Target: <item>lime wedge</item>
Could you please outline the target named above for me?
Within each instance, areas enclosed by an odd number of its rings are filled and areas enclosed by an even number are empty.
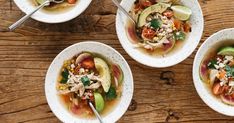
[[[104,100],[101,94],[99,93],[94,93],[95,105],[96,110],[99,112],[103,111],[104,107]]]
[[[175,5],[177,6],[172,6],[171,9],[173,10],[174,14],[175,17],[180,20],[184,21],[189,19],[192,13],[191,9],[185,6]]]
[[[225,47],[221,49],[218,53],[218,55],[225,55],[230,56],[234,56],[234,47]]]

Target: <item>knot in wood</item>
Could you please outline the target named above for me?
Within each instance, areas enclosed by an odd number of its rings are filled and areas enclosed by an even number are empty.
[[[171,85],[174,81],[174,79],[175,75],[173,71],[162,71],[160,75],[160,79],[165,81],[167,85]]]
[[[137,103],[133,98],[132,100],[129,107],[128,108],[129,111],[135,111],[137,108]]]

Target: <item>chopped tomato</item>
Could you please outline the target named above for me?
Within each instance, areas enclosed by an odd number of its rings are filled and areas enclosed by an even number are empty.
[[[186,33],[191,32],[191,27],[190,23],[186,22],[183,26],[183,28]]]
[[[162,14],[165,16],[169,18],[170,18],[174,15],[172,11],[171,10],[167,10]]]
[[[95,67],[94,61],[92,59],[89,59],[82,61],[81,66],[88,69],[91,69]]]
[[[182,21],[175,19],[174,21],[174,25],[177,30],[180,30],[182,25]]]
[[[136,14],[139,10],[140,12],[144,7],[139,3],[137,3],[134,8]]]
[[[151,6],[153,4],[148,0],[142,0],[140,4],[146,8],[147,7]]]
[[[154,37],[156,33],[153,29],[148,28],[144,27],[146,28],[143,28],[142,34],[145,38],[149,39],[153,39],[153,37]]]
[[[215,85],[214,83],[213,90],[214,95],[219,95],[223,93],[224,91],[224,87],[223,87],[218,83],[216,83]]]
[[[219,79],[221,79],[225,78],[226,72],[225,70],[221,70],[219,73]]]
[[[75,4],[76,2],[76,0],[67,0],[69,4]]]

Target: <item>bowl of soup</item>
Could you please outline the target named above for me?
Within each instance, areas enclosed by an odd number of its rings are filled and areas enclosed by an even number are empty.
[[[197,0],[124,0],[120,3],[129,13],[137,23],[135,24],[120,11],[118,10],[116,21],[116,28],[119,40],[123,47],[130,56],[137,61],[145,65],[159,68],[172,66],[179,63],[185,59],[194,51],[200,40],[202,35],[204,24],[203,16],[202,11],[199,4]]]
[[[210,107],[216,111],[225,115],[234,116],[234,28],[230,29],[226,29],[218,32],[214,34],[205,41],[199,49],[195,57],[193,68],[193,79],[197,92],[204,102]]]
[[[32,15],[31,18],[32,18],[38,21],[46,23],[60,23],[68,21],[78,16],[88,7],[91,2],[91,0],[64,0],[64,2],[57,4],[51,2],[50,5],[46,6]],[[42,4],[45,0],[14,0],[15,4],[25,13],[27,14],[31,12],[37,8],[35,7],[37,7]]]
[[[88,41],[86,42],[78,43],[71,46],[62,51],[53,61],[50,66],[47,72],[45,82],[45,90],[47,101],[51,109],[56,116],[63,122],[72,122],[76,123],[89,122],[98,122],[95,116],[88,103],[91,102],[96,110],[101,116],[104,122],[114,122],[118,120],[127,110],[132,98],[133,94],[133,79],[131,70],[128,64],[122,56],[115,50],[109,46],[101,43]]]

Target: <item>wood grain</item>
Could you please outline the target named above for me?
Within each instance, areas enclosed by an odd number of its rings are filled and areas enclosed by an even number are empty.
[[[115,28],[115,19],[116,7],[112,4],[111,0],[94,0],[90,6],[83,14],[69,22],[63,23],[58,25],[54,24],[46,24],[31,20],[28,21],[14,32],[6,32],[6,28],[20,17],[24,15],[11,0],[0,0],[0,79],[0,123],[55,123],[60,122],[51,111],[46,101],[44,90],[44,82],[46,71],[54,57],[66,47],[75,43],[89,40],[93,40],[107,44],[118,50],[123,55],[130,65],[134,75],[134,80],[135,88],[133,102],[126,113],[119,121],[119,123],[142,123],[147,122],[151,123],[168,122],[197,122],[201,123],[214,122],[221,123],[234,122],[234,118],[222,115],[214,111],[204,104],[196,92],[192,80],[192,65],[196,50],[191,56],[181,63],[172,67],[161,69],[156,69],[144,66],[138,63],[128,56],[121,46],[116,35]],[[234,0],[229,0],[199,0],[204,14],[205,22],[205,30],[199,46],[208,37],[212,34],[222,29],[234,27]],[[171,77],[171,74],[165,71],[171,71],[176,75],[169,81],[160,79],[161,74]]]

